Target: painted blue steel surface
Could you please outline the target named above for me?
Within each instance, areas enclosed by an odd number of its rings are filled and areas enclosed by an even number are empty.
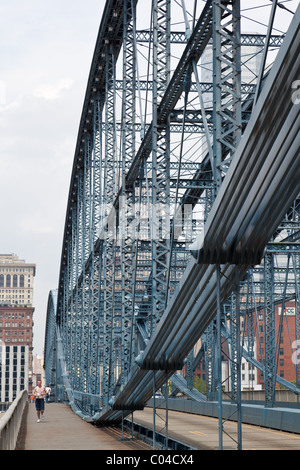
[[[267,408],[263,405],[242,404],[242,422],[245,424],[249,424],[266,427],[278,430],[292,432],[300,434],[300,409],[293,409],[281,407]],[[176,398],[177,399],[168,398],[168,407],[170,410],[218,418],[218,402],[214,401],[208,402],[198,402],[191,400]],[[223,402],[223,420],[231,416],[231,420],[236,421],[235,417],[236,405],[227,402]],[[160,408],[164,409],[166,403],[161,399],[156,397],[156,406]],[[148,404],[151,408],[153,404],[153,400],[149,400]]]
[[[170,241],[143,243],[140,249],[144,260],[135,259],[137,245],[130,237],[121,243],[120,250],[111,233],[105,240],[110,219],[117,212],[118,223],[124,230],[121,197],[126,195],[133,205],[138,189],[149,197],[149,183],[157,201],[170,200],[170,172],[165,160],[170,156],[169,137],[171,115],[182,96],[188,97],[192,61],[198,61],[213,34],[213,7],[224,8],[223,2],[207,2],[173,74],[159,89],[159,75],[169,77],[169,65],[157,39],[152,43],[161,60],[153,82],[161,99],[153,109],[153,121],[147,128],[136,153],[130,118],[136,115],[135,100],[125,79],[130,73],[132,82],[136,84],[131,62],[132,43],[124,24],[133,32],[132,9],[136,2],[117,0],[107,0],[105,7],[90,74],[80,125],[69,194],[58,291],[50,293],[46,328],[45,357],[47,381],[56,381],[57,397],[69,400],[74,411],[85,419],[101,424],[117,422],[132,410],[143,408],[153,393],[153,382],[157,389],[165,384],[176,371],[184,366],[191,351],[216,316],[216,268],[221,264],[222,275],[219,292],[224,305],[234,289],[233,282],[238,274],[242,280],[251,266],[261,262],[268,243],[300,191],[299,110],[291,100],[291,85],[299,77],[300,11],[299,7],[272,69],[266,80],[247,127],[238,120],[223,153],[232,152],[228,171],[214,199],[211,189],[216,183],[210,163],[211,155],[206,155],[199,170],[194,173],[195,181],[201,180],[203,184],[189,187],[184,194],[183,200],[201,199],[206,190],[205,203],[209,208],[203,234],[192,248],[188,244],[175,246],[179,253],[181,279],[172,285],[172,295],[168,298],[167,268],[170,251]],[[121,180],[119,191],[115,193],[116,173],[116,93],[116,61],[125,42],[130,54],[123,56],[124,86],[122,121],[128,125],[122,135]],[[297,411],[242,405],[243,418],[278,427],[291,425],[294,431],[300,418]],[[182,406],[203,410],[204,414],[217,415],[218,403],[187,401]],[[158,14],[153,28],[169,40],[169,21]],[[141,292],[134,291],[138,261],[148,271],[148,278],[141,281]],[[274,245],[271,251],[284,247],[286,254],[299,257],[298,246]],[[240,110],[241,100],[238,87],[229,91]],[[169,0],[155,0],[156,7],[168,11]],[[244,103],[243,114],[251,110],[251,93]],[[153,172],[151,180],[145,177],[145,166],[148,162]],[[109,205],[109,212],[100,215],[102,202]],[[234,147],[233,141],[243,128],[244,133]],[[229,412],[233,405],[224,403],[223,412]],[[273,342],[270,360],[275,360],[275,347]],[[223,154],[218,153],[218,173]],[[135,220],[129,205],[129,221]],[[233,74],[238,74],[239,63],[235,69],[232,61]],[[267,302],[273,307],[272,292]],[[170,268],[170,277],[178,273]],[[221,118],[226,119],[226,110]]]

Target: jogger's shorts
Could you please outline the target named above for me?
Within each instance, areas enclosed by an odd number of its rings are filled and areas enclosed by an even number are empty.
[[[44,410],[45,405],[44,404],[44,399],[42,398],[36,398],[35,403],[36,409],[37,411],[41,411]]]

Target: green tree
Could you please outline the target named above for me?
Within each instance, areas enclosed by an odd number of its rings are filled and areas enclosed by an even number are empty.
[[[206,393],[206,383],[201,377],[197,376],[194,379],[194,388],[195,388],[200,392],[204,394]]]

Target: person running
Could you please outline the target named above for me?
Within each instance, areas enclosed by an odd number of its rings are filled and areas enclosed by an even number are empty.
[[[44,388],[42,385],[41,380],[38,380],[37,386],[34,388],[34,392],[33,393],[35,397],[35,403],[37,414],[37,421],[39,424],[40,420],[40,419],[44,420],[44,415],[45,403],[44,398],[46,394],[45,386]]]

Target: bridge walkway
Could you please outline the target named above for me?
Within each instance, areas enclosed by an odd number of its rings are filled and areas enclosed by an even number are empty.
[[[151,447],[142,441],[136,440],[125,440],[132,436],[128,433],[123,435],[123,441],[121,431],[113,427],[105,428],[99,428],[83,420],[79,417],[65,404],[53,403],[46,404],[45,413],[44,412],[45,419],[37,424],[37,418],[34,404],[29,403],[22,423],[17,450],[103,450],[108,451],[151,450]]]
[[[196,450],[213,450],[215,451],[219,449],[219,424],[217,418],[169,410],[168,415],[168,433],[169,437],[189,445]],[[300,450],[300,434],[298,434],[242,423],[242,449],[247,451],[270,450]],[[224,430],[229,434],[223,433],[223,450],[237,450],[237,424],[231,420],[224,423]],[[153,426],[153,408],[145,408],[141,411],[135,411],[133,415],[133,423],[141,424],[151,429]],[[157,409],[156,420],[156,430],[165,435],[165,410],[161,409]]]
[[[18,442],[17,450],[91,450],[114,451],[129,451],[152,450],[152,445],[136,438],[132,441],[130,431],[124,430],[123,439],[121,429],[117,427],[111,427],[99,428],[83,420],[75,414],[68,405],[56,403],[46,404],[45,420],[38,423],[34,404],[29,404],[24,417]],[[169,436],[187,444],[196,450],[218,450],[218,419],[210,417],[178,412],[169,410]],[[243,450],[300,450],[300,435],[261,427],[243,424]],[[153,408],[146,408],[142,411],[135,411],[133,415],[133,422],[143,424],[149,429],[153,429]],[[164,433],[165,410],[157,410],[156,423],[156,431]],[[236,444],[229,436],[224,436],[224,450],[236,450]],[[225,430],[234,438],[237,423],[227,422]]]

